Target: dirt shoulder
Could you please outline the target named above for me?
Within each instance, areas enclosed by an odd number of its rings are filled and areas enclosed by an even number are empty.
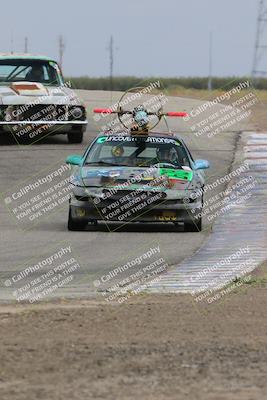
[[[230,400],[263,399],[267,389],[267,324],[266,313],[267,305],[266,286],[261,277],[255,276],[256,282],[245,286],[230,294],[220,303],[215,303],[204,307],[193,302],[190,295],[159,295],[134,297],[123,305],[111,305],[97,300],[66,302],[55,304],[24,306],[1,306],[0,311],[0,333],[1,337],[0,360],[0,388],[2,400],[69,399],[73,400],[104,399],[165,399],[195,399]]]

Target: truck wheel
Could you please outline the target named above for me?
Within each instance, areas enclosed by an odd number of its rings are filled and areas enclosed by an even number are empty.
[[[82,143],[83,139],[83,132],[81,131],[71,131],[67,133],[68,137],[68,142],[72,144],[77,143]]]

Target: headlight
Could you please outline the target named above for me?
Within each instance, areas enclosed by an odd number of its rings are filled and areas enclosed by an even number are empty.
[[[84,119],[84,108],[82,107],[73,107],[72,109],[71,107],[70,113],[72,117],[76,120],[80,120]]]

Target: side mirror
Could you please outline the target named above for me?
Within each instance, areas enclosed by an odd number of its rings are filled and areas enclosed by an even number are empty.
[[[67,164],[80,166],[81,164],[82,166],[82,160],[83,162],[82,156],[78,155],[69,155],[66,159],[65,161]]]
[[[210,166],[209,162],[206,160],[195,160],[194,165],[194,169],[197,170],[208,169]]]

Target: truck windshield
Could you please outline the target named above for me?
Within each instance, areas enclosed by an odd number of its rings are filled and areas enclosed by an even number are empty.
[[[0,60],[0,85],[6,84],[14,82],[36,82],[51,86],[62,86],[64,83],[58,64],[52,61],[26,60],[11,59],[7,60]]]

